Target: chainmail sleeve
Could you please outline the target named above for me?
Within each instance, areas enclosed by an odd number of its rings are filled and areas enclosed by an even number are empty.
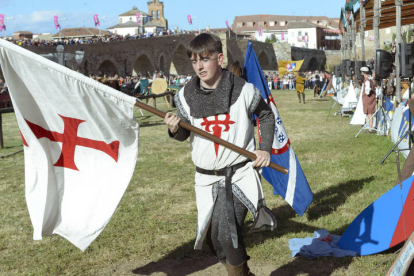
[[[177,93],[174,97],[174,101],[177,107],[177,114],[176,116],[180,118],[182,122],[190,123],[188,116],[188,115],[183,108],[182,104],[178,96],[178,94]],[[178,131],[174,134],[173,135],[169,129],[168,128],[168,133],[170,137],[179,141],[184,141],[190,136],[191,132],[188,130],[179,126]]]
[[[254,114],[259,118],[260,125],[259,127],[261,135],[261,144],[260,149],[269,152],[271,155],[272,146],[274,138],[275,123],[275,119],[273,111],[271,109],[261,96],[260,91],[255,88],[255,96],[252,103],[257,106],[251,106],[251,111],[252,109]]]

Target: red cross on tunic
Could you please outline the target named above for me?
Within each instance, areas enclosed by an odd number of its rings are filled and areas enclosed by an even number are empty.
[[[69,169],[78,170],[75,163],[75,152],[76,146],[81,146],[101,151],[107,154],[117,162],[119,149],[119,141],[114,141],[108,145],[106,142],[94,140],[77,136],[78,126],[85,121],[83,120],[67,117],[58,114],[62,119],[64,123],[64,129],[63,133],[64,134],[48,130],[25,119],[28,125],[37,139],[46,138],[53,142],[62,142],[62,151],[58,160],[53,166],[68,168]],[[24,139],[24,144],[28,146],[26,141]]]
[[[230,114],[225,114],[225,116],[226,116],[224,120],[220,120],[218,119],[218,115],[215,115],[215,120],[210,121],[206,118],[203,118],[203,123],[201,123],[201,126],[205,126],[205,131],[210,132],[212,132],[209,128],[213,125],[213,135],[217,137],[221,138],[221,135],[222,131],[226,132],[230,130],[230,126],[231,124],[235,124],[235,122],[230,120]],[[215,143],[214,142],[216,156],[218,156],[218,154],[219,144]],[[218,125],[223,125],[224,127],[224,131],[220,126]]]

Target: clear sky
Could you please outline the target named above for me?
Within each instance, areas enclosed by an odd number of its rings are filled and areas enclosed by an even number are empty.
[[[105,29],[118,23],[118,15],[130,10],[135,5],[140,10],[148,12],[147,0],[123,0],[119,1],[109,0],[14,0],[0,0],[0,14],[6,13],[6,17],[15,19],[6,19],[7,36],[17,31],[30,31],[34,33],[56,33],[53,21],[53,16],[58,15],[68,20],[60,21],[61,28],[82,27],[94,27],[93,14],[100,14],[101,29]],[[165,16],[171,29],[176,28],[190,30],[187,20],[187,15],[193,15],[193,29],[204,28],[208,25],[212,28],[224,28],[226,19],[231,25],[235,16],[259,14],[315,16],[339,17],[341,6],[345,5],[346,0],[217,0],[163,0],[164,4]],[[4,30],[0,36],[6,36]],[[101,18],[106,15],[106,19]]]

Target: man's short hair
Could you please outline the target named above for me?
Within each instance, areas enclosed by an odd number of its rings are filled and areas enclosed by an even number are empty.
[[[222,44],[220,38],[214,35],[205,33],[202,33],[194,38],[190,43],[187,50],[187,54],[189,58],[190,58],[195,55],[196,56],[200,56],[205,57],[210,56],[214,53],[222,53]]]

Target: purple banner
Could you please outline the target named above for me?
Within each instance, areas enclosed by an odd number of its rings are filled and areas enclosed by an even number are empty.
[[[98,14],[96,14],[95,13],[94,18],[95,27],[100,26],[100,24]]]
[[[136,13],[136,18],[138,26],[139,25],[141,24],[140,15],[140,13]]]
[[[262,28],[258,28],[258,33],[261,38],[262,35]]]
[[[54,17],[54,21],[55,27],[56,29],[60,28],[60,26],[58,20],[58,15],[55,15]]]
[[[231,29],[228,23],[228,21],[226,21],[226,25],[228,29]]]
[[[6,27],[4,23],[4,14],[0,14],[0,31],[2,31],[6,29]]]
[[[284,40],[284,32],[282,32],[281,36],[281,40]]]
[[[191,15],[189,15],[187,16],[188,22],[191,26],[192,24],[192,20]]]

